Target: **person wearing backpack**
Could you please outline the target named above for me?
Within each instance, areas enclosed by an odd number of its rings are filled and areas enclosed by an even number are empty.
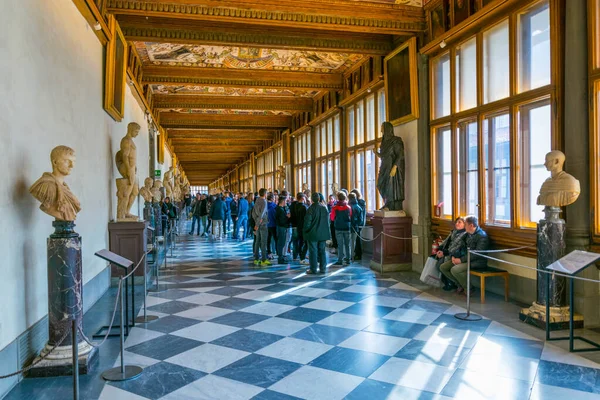
[[[284,264],[286,260],[285,259],[285,251],[287,243],[287,232],[290,227],[290,213],[289,208],[286,204],[287,200],[287,196],[279,196],[278,200],[278,204],[275,210],[275,218],[277,233],[276,245],[278,260],[278,264]]]
[[[326,273],[327,263],[325,247],[327,240],[330,240],[329,215],[326,204],[321,201],[322,197],[321,193],[313,193],[311,197],[312,203],[308,209],[305,216],[303,226],[303,237],[308,243],[310,268],[305,272],[308,274],[316,274],[318,266],[319,273]]]
[[[335,233],[338,243],[338,261],[333,265],[349,265],[351,256],[350,252],[351,248],[350,243],[350,232],[351,226],[352,210],[346,201],[347,199],[345,192],[340,191],[337,195],[338,201],[336,205],[332,207],[330,218],[334,225]]]
[[[364,222],[364,209],[359,205],[358,200],[356,194],[352,192],[348,194],[349,204],[352,211],[351,224],[351,231],[350,238],[351,250],[349,259],[351,264],[354,258],[356,260],[355,250],[356,244],[360,239],[359,234],[362,229]]]

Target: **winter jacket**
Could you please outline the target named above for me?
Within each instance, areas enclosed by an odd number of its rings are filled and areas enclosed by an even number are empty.
[[[243,198],[238,201],[238,218],[242,219],[243,218],[247,218],[249,209],[249,205],[247,199]]]
[[[479,226],[473,234],[466,233],[466,245],[467,249],[474,250],[489,250],[489,238],[486,232],[485,232]],[[475,254],[471,254],[470,259],[471,264],[471,268],[475,269],[478,268],[485,268],[487,265],[487,259]],[[461,258],[462,263],[467,263],[467,254],[465,253]]]
[[[296,200],[292,202],[289,207],[290,213],[290,223],[293,228],[297,227],[297,226],[296,205],[299,204]]]
[[[318,203],[313,203],[308,209],[304,219],[303,230],[304,234],[303,236],[306,241],[316,242],[329,240],[331,239],[329,225],[329,214],[326,206],[324,206]]]
[[[449,256],[459,258],[463,257],[466,253],[466,233],[465,229],[460,230],[454,229],[448,236],[440,245],[439,249],[443,252],[445,256]]]
[[[219,199],[217,199],[217,200],[213,202],[210,215],[212,220],[223,220],[225,219],[226,211],[226,204],[223,200]]]
[[[260,197],[256,199],[256,200],[252,209],[251,217],[255,225],[259,227],[268,225],[268,214],[267,203],[266,199]]]
[[[202,200],[196,200],[192,205],[192,207],[191,211],[193,216],[196,217],[200,217],[202,216],[201,211]]]
[[[184,198],[184,202],[186,206],[190,206],[192,202],[192,198],[190,194],[188,193],[189,194],[185,194]]]
[[[230,211],[230,215],[233,217],[237,217],[238,213],[239,204],[238,201],[234,200],[233,200],[229,203]]]
[[[308,207],[306,204],[301,203],[297,202],[295,206],[295,210],[297,226],[297,231],[299,236],[303,236],[303,230],[305,218]]]
[[[358,204],[361,208],[362,210],[362,214],[363,220],[361,225],[364,226],[366,225],[367,211],[366,201],[363,199],[357,199]]]
[[[353,229],[357,230],[364,226],[364,210],[359,204],[356,200],[350,202],[349,205],[351,208],[352,212],[351,221],[351,225]]]
[[[167,215],[169,219],[170,218],[176,218],[176,213],[175,208],[172,203],[169,203],[163,202],[161,209],[163,215]]]
[[[200,208],[200,217],[208,215],[208,200],[206,199],[202,200],[201,199]]]
[[[288,228],[290,227],[290,220],[287,215],[289,212],[289,210],[288,206],[280,207],[282,206],[277,206],[275,210],[275,215],[276,225],[277,227]]]
[[[346,201],[338,201],[338,203],[333,207],[331,211],[330,218],[334,223],[334,227],[336,231],[350,231],[352,215],[352,210]]]
[[[225,207],[225,212],[226,214],[230,214],[231,210],[230,207],[233,200],[231,197],[226,197],[224,201]]]
[[[268,216],[268,225],[267,223],[268,228],[276,228],[275,210],[277,206],[276,204],[272,202],[268,202],[267,208]]]

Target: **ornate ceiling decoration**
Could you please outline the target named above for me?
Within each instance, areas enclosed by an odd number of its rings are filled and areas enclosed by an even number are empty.
[[[159,43],[135,42],[139,54],[144,63],[150,63],[154,65],[182,66],[195,67],[240,69],[308,72],[325,73],[342,73],[348,68],[363,60],[364,55],[327,52],[305,51],[295,51],[275,49],[266,49],[250,47],[234,47],[190,45],[175,43]]]
[[[287,111],[265,110],[247,110],[225,109],[191,109],[187,108],[185,109],[170,109],[166,111],[170,112],[174,112],[184,114],[200,114],[223,115],[238,115],[261,116],[290,116],[293,114]]]
[[[300,97],[311,98],[317,95],[320,91],[310,90],[276,89],[266,88],[243,88],[229,87],[207,86],[202,86],[164,85],[151,85],[151,89],[154,94],[164,95],[175,94],[212,96],[217,95],[239,97],[251,96],[254,97],[258,96],[267,97]]]

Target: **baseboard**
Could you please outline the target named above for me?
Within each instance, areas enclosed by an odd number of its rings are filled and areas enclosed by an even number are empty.
[[[48,316],[46,315],[30,327],[12,342],[0,351],[0,375],[8,374],[16,371],[29,364],[45,345],[48,338]],[[83,291],[84,303],[84,313],[91,309],[110,287],[110,268],[107,267],[84,285]],[[19,375],[8,379],[0,380],[0,399],[4,398],[19,382],[23,377]]]

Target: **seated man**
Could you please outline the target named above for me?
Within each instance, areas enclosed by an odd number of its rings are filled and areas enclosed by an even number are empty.
[[[459,258],[455,257],[451,257],[451,263],[445,263],[440,266],[441,273],[458,286],[457,292],[466,294],[467,278],[467,253]],[[486,233],[478,225],[478,219],[474,216],[469,216],[465,218],[465,229],[467,233],[465,239],[467,248],[474,251],[481,250],[487,250],[489,247],[489,239]],[[485,268],[487,265],[487,259],[475,254],[471,254],[470,261],[470,269],[477,269]]]

